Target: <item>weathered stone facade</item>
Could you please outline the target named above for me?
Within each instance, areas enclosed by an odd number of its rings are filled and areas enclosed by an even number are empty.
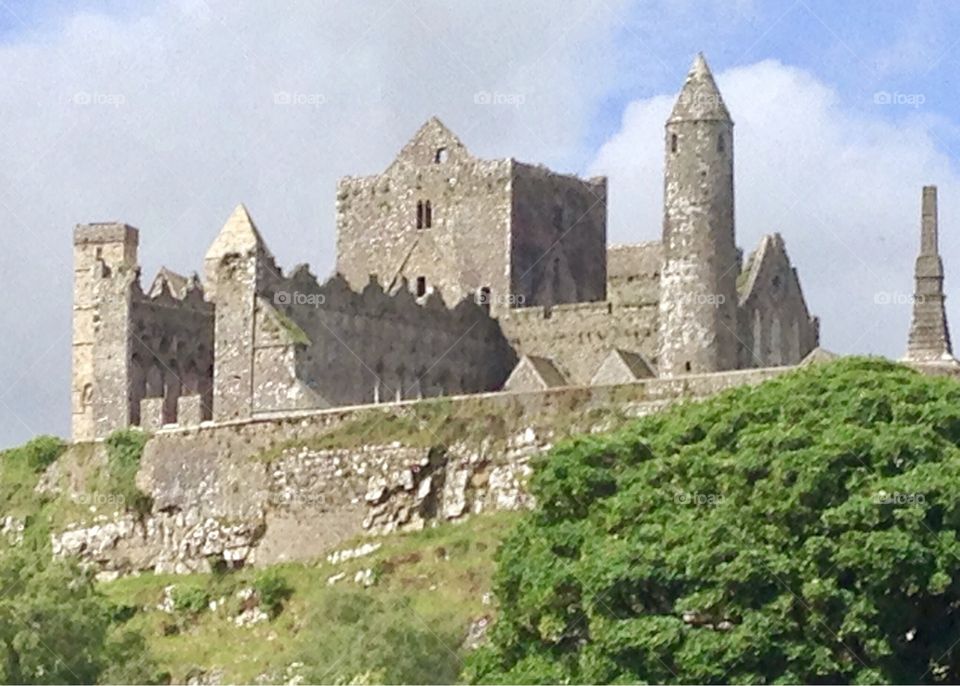
[[[282,416],[157,430],[145,446],[136,485],[152,499],[152,508],[145,516],[119,511],[51,533],[55,555],[79,557],[109,576],[145,570],[178,573],[209,570],[212,561],[235,567],[316,559],[360,537],[417,529],[442,521],[454,521],[485,512],[522,509],[533,505],[527,487],[531,459],[569,435],[609,429],[678,401],[699,399],[732,387],[760,383],[792,369],[779,367],[586,387],[554,387],[457,397],[450,399],[287,413]],[[69,465],[72,451],[52,466],[42,482],[44,491],[71,488],[70,499],[93,500]],[[469,423],[474,431],[451,430],[439,436],[431,428],[447,423]],[[94,471],[106,461],[101,444],[85,463]],[[402,421],[400,428],[390,429],[390,421]]]
[[[149,428],[206,421],[229,422],[319,408],[485,392],[516,389],[611,384],[657,375],[663,377],[797,363],[818,345],[818,321],[808,313],[798,279],[779,235],[766,236],[743,270],[735,239],[733,196],[733,124],[704,59],[698,55],[666,126],[663,241],[606,247],[606,178],[581,179],[512,160],[479,160],[437,118],[427,121],[381,175],[341,178],[337,188],[337,272],[321,284],[304,264],[283,273],[243,205],[234,211],[204,257],[204,282],[162,270],[147,295],[139,289],[136,230],[120,224],[77,227],[74,344],[74,438],[87,441],[133,423]]]

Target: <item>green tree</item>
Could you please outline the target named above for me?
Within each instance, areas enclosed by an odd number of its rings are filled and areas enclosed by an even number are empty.
[[[538,464],[531,485],[538,505],[506,540],[499,553],[495,589],[502,607],[488,646],[471,655],[464,675],[473,682],[926,683],[960,682],[960,497],[960,383],[927,377],[879,360],[852,359],[792,373],[755,388],[740,388],[703,403],[685,405],[643,419],[616,435],[585,437],[562,444]]]
[[[90,574],[69,563],[49,560],[49,551],[21,551],[0,552],[0,683],[94,683],[100,680],[117,683],[149,682],[158,678],[141,636],[124,630],[112,619],[116,611],[96,589]]]

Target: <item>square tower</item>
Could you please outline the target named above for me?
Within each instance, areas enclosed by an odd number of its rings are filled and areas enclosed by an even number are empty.
[[[77,225],[74,234],[74,287],[72,365],[72,436],[75,441],[85,441],[103,438],[116,428],[128,426],[131,418],[130,393],[130,331],[131,287],[138,279],[137,251],[138,247],[138,230],[119,223]]]

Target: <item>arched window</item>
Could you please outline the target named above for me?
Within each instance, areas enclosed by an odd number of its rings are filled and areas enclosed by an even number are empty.
[[[671,134],[670,143],[670,147],[671,153],[676,153],[678,149],[678,138],[677,134]]]
[[[448,158],[448,150],[442,147],[436,150],[434,162],[438,164],[446,162]]]

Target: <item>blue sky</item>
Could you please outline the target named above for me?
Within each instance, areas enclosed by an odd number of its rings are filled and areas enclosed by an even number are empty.
[[[839,90],[846,108],[872,110],[876,91],[925,95],[922,115],[947,119],[942,131],[945,143],[954,147],[958,141],[955,127],[960,107],[960,3],[948,0],[909,2],[893,0],[837,2],[833,0],[765,0],[761,2],[731,2],[723,8],[708,3],[682,2],[675,5],[689,10],[663,13],[651,12],[649,3],[635,3],[616,35],[623,73],[631,75],[602,102],[590,140],[602,141],[613,131],[626,103],[635,98],[669,91],[676,86],[676,64],[688,62],[690,54],[704,50],[715,72],[769,58],[810,71]],[[884,115],[894,121],[919,114],[904,108],[890,108]]]
[[[960,297],[954,297],[953,274],[960,285],[960,4],[954,0],[851,2],[808,0],[490,0],[472,3],[443,0],[329,0],[306,1],[162,0],[136,2],[0,0],[0,160],[0,226],[4,226],[5,250],[0,253],[0,281],[8,298],[0,322],[0,447],[43,432],[68,433],[72,227],[79,222],[121,220],[140,228],[144,287],[162,264],[184,273],[199,269],[203,253],[236,204],[244,201],[283,267],[307,261],[322,280],[334,263],[334,190],[337,177],[381,171],[424,120],[438,114],[479,157],[512,157],[582,174],[606,174],[610,179],[609,238],[618,244],[659,238],[662,191],[662,122],[696,52],[705,51],[736,122],[737,235],[746,252],[767,232],[782,232],[813,312],[820,315],[823,346],[845,353],[901,354],[905,343],[922,184],[935,183],[941,187],[941,228],[950,318],[960,323]],[[481,106],[476,97],[482,91],[513,95],[512,106]],[[299,106],[282,105],[277,95],[302,94]]]

